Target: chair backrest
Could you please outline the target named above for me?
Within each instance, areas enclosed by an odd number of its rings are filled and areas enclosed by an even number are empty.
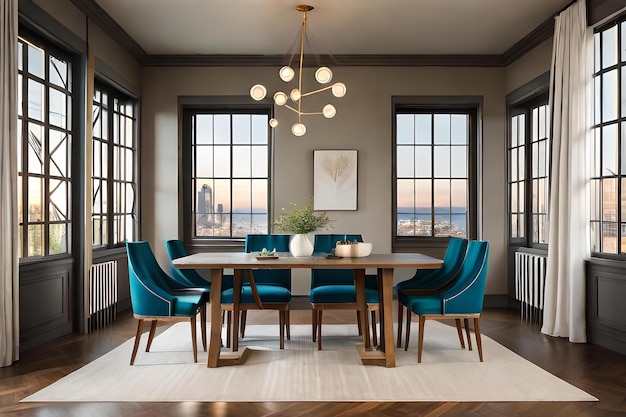
[[[443,314],[479,313],[482,311],[488,264],[489,242],[485,241],[470,241],[468,247],[466,256],[457,279],[453,285],[441,295],[443,302]]]
[[[172,307],[169,302],[173,296],[163,277],[168,276],[161,268],[156,260],[148,242],[146,241],[126,243],[128,259],[131,303],[134,314],[145,315],[161,315],[166,316],[170,314]]]
[[[440,269],[447,271],[458,271],[463,263],[466,253],[469,241],[463,238],[456,238],[452,237],[449,241],[448,247],[444,256],[443,263]]]
[[[210,286],[210,282],[201,275],[194,269],[179,269],[173,264],[173,260],[189,255],[182,241],[177,239],[170,239],[165,242],[170,262],[171,273],[175,279],[182,282],[184,281],[188,282],[190,286],[202,287],[206,287]],[[222,290],[230,289],[233,285],[232,281],[233,279],[232,275],[224,275],[222,281]]]
[[[451,238],[448,245],[441,267],[435,270],[422,281],[422,285],[427,288],[437,288],[447,286],[454,280],[456,279],[463,263],[466,255],[469,240],[461,238]],[[415,275],[419,274],[420,270],[418,270]]]
[[[350,285],[354,284],[354,274],[352,270],[348,269],[311,269],[311,288],[315,288],[322,285]],[[316,234],[314,241],[314,253],[330,253],[335,246],[337,242],[345,240],[361,242],[363,241],[361,234]]]
[[[260,252],[264,247],[269,251],[274,249],[278,252],[289,252],[289,247],[290,235],[282,234],[247,234],[245,242],[245,252],[249,253],[254,252]],[[268,285],[274,285],[281,286],[291,290],[291,269],[261,269],[257,270],[253,270],[255,284]]]

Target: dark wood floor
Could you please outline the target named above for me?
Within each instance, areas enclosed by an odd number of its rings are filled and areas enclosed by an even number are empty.
[[[561,339],[548,337],[540,333],[538,326],[521,322],[516,312],[507,310],[486,310],[481,321],[482,332],[530,361],[598,398],[600,402],[542,402],[436,403],[417,402],[409,403],[322,403],[318,402],[218,403],[19,403],[20,400],[93,360],[134,336],[135,321],[128,313],[119,315],[114,325],[90,335],[71,335],[22,354],[19,362],[10,367],[0,368],[0,414],[16,416],[85,416],[91,417],[108,416],[184,416],[243,416],[248,417],[271,416],[289,416],[314,417],[366,415],[371,416],[542,416],[609,416],[626,415],[626,357],[594,345],[573,344]],[[254,311],[249,314],[248,323],[252,324],[276,322],[275,312]],[[337,311],[325,313],[325,323],[339,323],[354,320],[354,313]],[[310,323],[310,311],[292,311],[292,323]]]

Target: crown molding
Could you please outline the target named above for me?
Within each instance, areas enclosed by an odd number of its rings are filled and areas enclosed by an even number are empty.
[[[115,41],[141,64],[145,60],[148,55],[138,43],[103,9],[93,0],[71,0],[71,2]]]
[[[507,66],[553,36],[554,32],[554,17],[550,17],[523,38],[502,54],[502,59],[505,67]]]
[[[331,57],[305,57],[303,64],[306,68],[321,65],[346,66],[461,66],[486,67],[500,67],[504,65],[501,55],[335,55]],[[281,55],[147,55],[141,64],[145,66],[278,66],[285,65],[285,57]]]

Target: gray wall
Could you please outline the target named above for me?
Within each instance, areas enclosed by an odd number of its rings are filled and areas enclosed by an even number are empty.
[[[392,137],[391,96],[427,95],[483,96],[481,159],[481,194],[479,198],[479,238],[491,241],[491,251],[487,294],[506,294],[506,221],[505,102],[507,79],[507,68],[383,67],[343,67],[335,69],[334,80],[342,81],[347,85],[348,93],[343,99],[331,99],[337,108],[337,117],[329,120],[314,115],[307,119],[307,134],[300,138],[292,136],[289,129],[294,117],[288,110],[278,108],[277,117],[281,123],[275,133],[274,207],[279,209],[293,203],[304,203],[310,200],[313,188],[312,169],[313,149],[358,149],[358,210],[354,212],[331,211],[327,213],[336,220],[333,231],[362,233],[365,240],[373,242],[375,252],[391,252],[391,177]],[[146,67],[143,72],[142,129],[142,188],[150,191],[142,193],[142,236],[153,242],[159,259],[165,264],[166,256],[162,241],[180,236],[179,225],[178,179],[180,155],[180,131],[177,102],[177,96],[246,95],[253,84],[261,82],[272,92],[281,88],[275,68],[244,68]],[[295,293],[304,293],[309,290],[305,271],[298,271],[294,285]],[[396,281],[407,277],[410,271],[397,271]]]

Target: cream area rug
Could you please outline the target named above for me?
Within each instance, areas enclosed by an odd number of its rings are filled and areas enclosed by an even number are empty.
[[[193,363],[188,322],[175,324],[156,337],[149,353],[144,352],[148,335],[144,335],[134,366],[129,365],[133,339],[22,401],[39,402],[132,401],[136,402],[217,401],[251,402],[266,401],[392,401],[477,402],[500,401],[598,401],[594,397],[534,365],[487,337],[483,336],[484,362],[480,362],[476,351],[461,350],[455,327],[429,320],[426,324],[422,364],[417,364],[416,327],[412,329],[412,342],[408,352],[397,348],[395,368],[362,365],[354,346],[360,342],[355,325],[323,325],[323,351],[317,351],[311,340],[311,327],[304,325],[291,325],[291,341],[286,341],[285,350],[278,350],[278,325],[249,325],[239,345],[252,349],[244,365],[210,369],[206,367],[207,354],[199,348],[198,363]]]

